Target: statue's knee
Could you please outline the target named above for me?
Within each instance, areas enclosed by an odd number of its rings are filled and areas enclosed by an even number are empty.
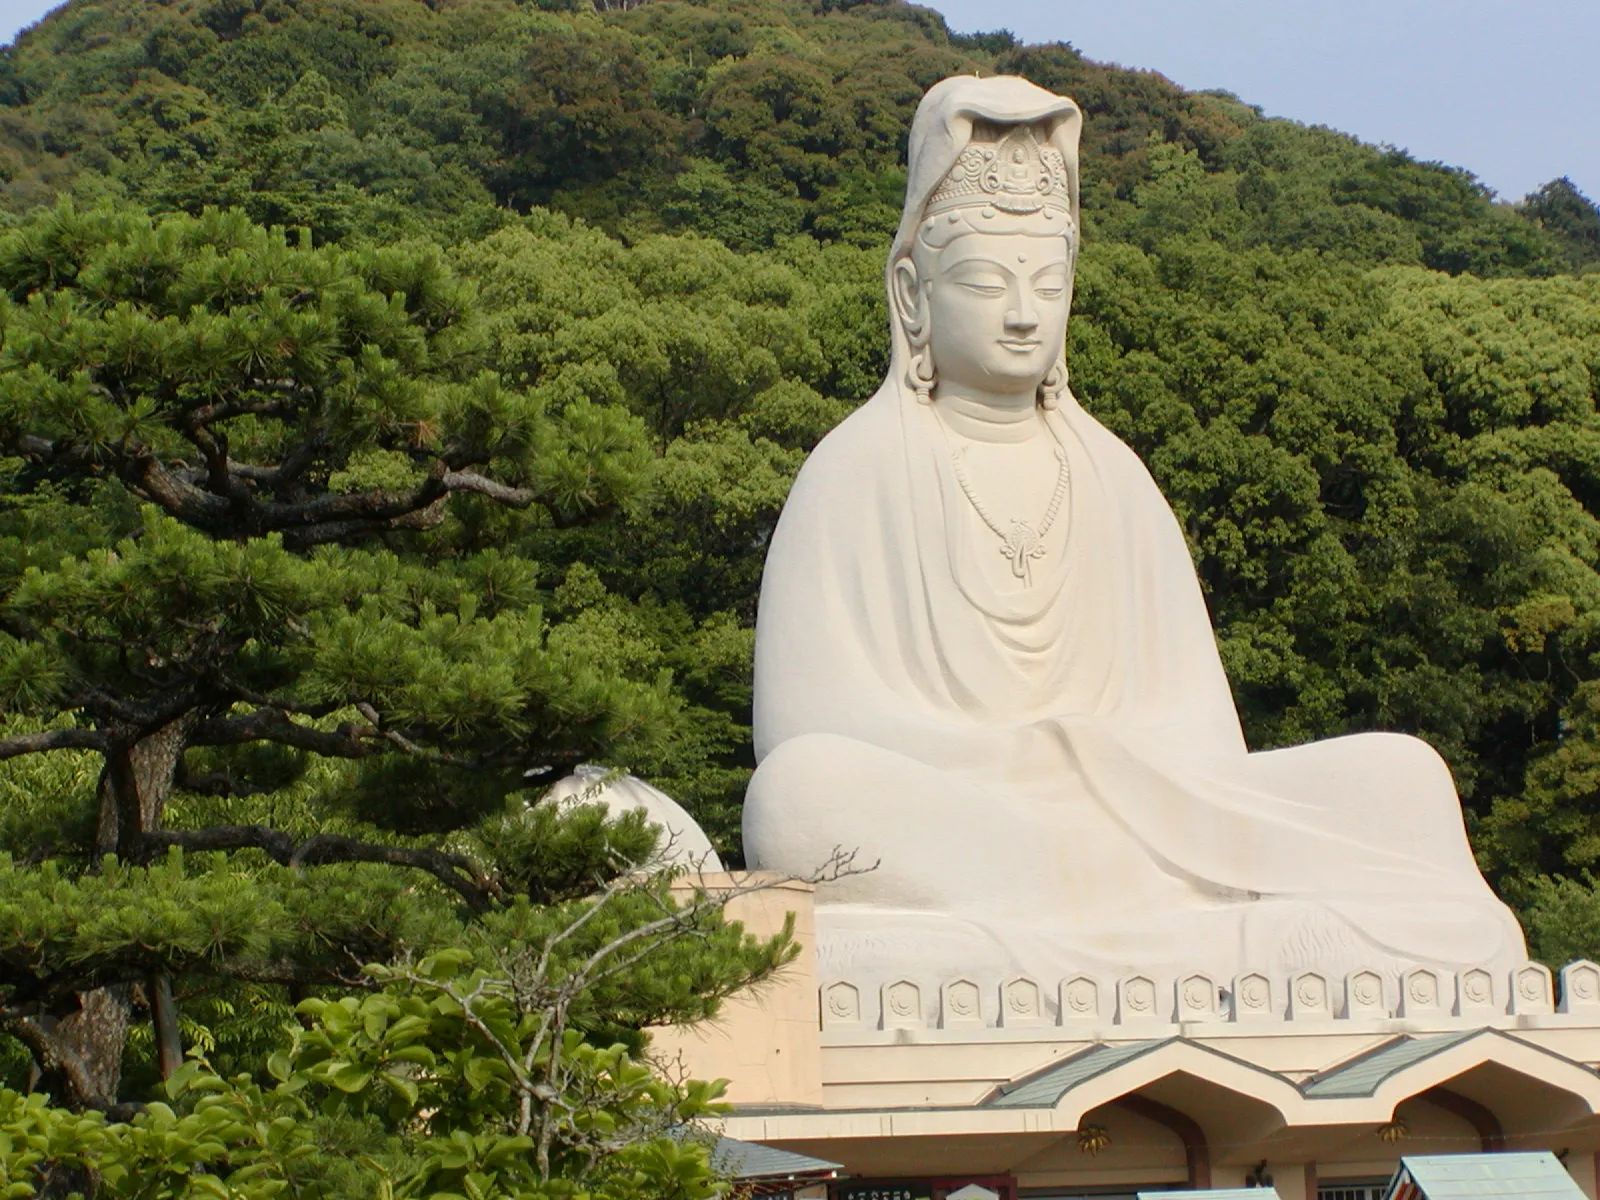
[[[1356,735],[1357,739],[1368,743],[1367,765],[1376,783],[1393,788],[1398,786],[1428,794],[1436,790],[1447,792],[1452,805],[1456,804],[1454,788],[1448,766],[1438,752],[1422,739],[1406,734],[1381,732]]]
[[[818,830],[827,830],[830,837],[838,837],[841,811],[848,807],[837,804],[850,774],[846,764],[858,744],[833,734],[808,734],[785,740],[763,757],[748,786],[743,811],[743,838],[751,866],[792,870],[794,860],[814,858],[818,847],[813,845]]]
[[[744,796],[744,847],[751,866],[780,870],[815,870],[838,848],[857,846],[870,832],[861,825],[866,812],[861,797],[878,791],[884,774],[894,766],[885,750],[832,733],[807,733],[774,746],[756,769]]]

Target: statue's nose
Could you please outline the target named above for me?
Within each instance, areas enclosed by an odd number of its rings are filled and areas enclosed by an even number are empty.
[[[1009,290],[1007,310],[1004,315],[1004,324],[1008,331],[1022,333],[1031,332],[1039,323],[1037,304],[1031,294],[1031,289],[1024,284],[1013,282]]]
[[[1039,322],[1036,308],[1023,300],[1015,307],[1011,308],[1005,313],[1004,322],[1008,330],[1020,332],[1029,332],[1036,328]]]

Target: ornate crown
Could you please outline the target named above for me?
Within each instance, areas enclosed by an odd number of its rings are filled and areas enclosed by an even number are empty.
[[[1012,214],[1031,214],[1049,207],[1070,211],[1070,182],[1064,157],[1058,149],[1041,140],[1030,126],[1003,126],[979,121],[974,127],[973,138],[929,199],[924,212],[928,215],[958,207],[987,206]]]

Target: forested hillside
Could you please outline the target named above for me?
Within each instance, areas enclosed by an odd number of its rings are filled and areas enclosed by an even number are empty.
[[[1142,454],[1186,526],[1251,743],[1259,748],[1370,728],[1418,732],[1451,762],[1481,862],[1553,962],[1600,944],[1600,457],[1600,211],[1563,179],[1516,205],[1497,202],[1468,173],[1261,115],[1246,103],[997,34],[953,35],[934,11],[892,0],[643,0],[601,13],[582,0],[73,0],[0,55],[0,466],[0,695],[10,739],[56,737],[54,754],[13,756],[0,769],[0,885],[27,895],[40,869],[75,879],[107,848],[153,872],[153,831],[127,845],[95,838],[105,742],[61,731],[110,729],[124,708],[179,685],[200,689],[162,784],[168,824],[332,830],[375,846],[484,845],[509,863],[499,814],[546,771],[589,757],[641,773],[684,803],[736,862],[739,806],[748,775],[751,633],[765,542],[805,452],[880,381],[888,350],[880,271],[901,200],[906,129],[923,89],[952,72],[1017,72],[1083,105],[1085,241],[1068,350],[1076,394]],[[260,929],[209,949],[200,931],[138,961],[139,972],[171,975],[198,1031],[215,1040],[212,979],[253,979],[252,1002],[286,1012]],[[3,966],[44,976],[136,940],[133,918],[92,945],[48,946]],[[373,957],[460,937],[441,914],[434,927],[336,931]],[[330,900],[300,897],[263,857],[257,884],[309,934]],[[249,854],[270,848],[236,835],[237,846],[167,835],[161,845]],[[132,1038],[130,1079],[152,1072],[150,1043]],[[109,621],[95,608],[136,592],[143,607]],[[560,904],[569,893],[542,883],[521,894]],[[651,1011],[684,1011],[682,987]]]

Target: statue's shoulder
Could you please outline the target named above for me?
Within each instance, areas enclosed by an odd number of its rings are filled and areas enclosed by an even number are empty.
[[[856,478],[864,468],[900,460],[904,438],[894,395],[880,390],[856,409],[825,435],[812,450],[802,468],[797,483],[809,476],[830,476],[843,471]]]

